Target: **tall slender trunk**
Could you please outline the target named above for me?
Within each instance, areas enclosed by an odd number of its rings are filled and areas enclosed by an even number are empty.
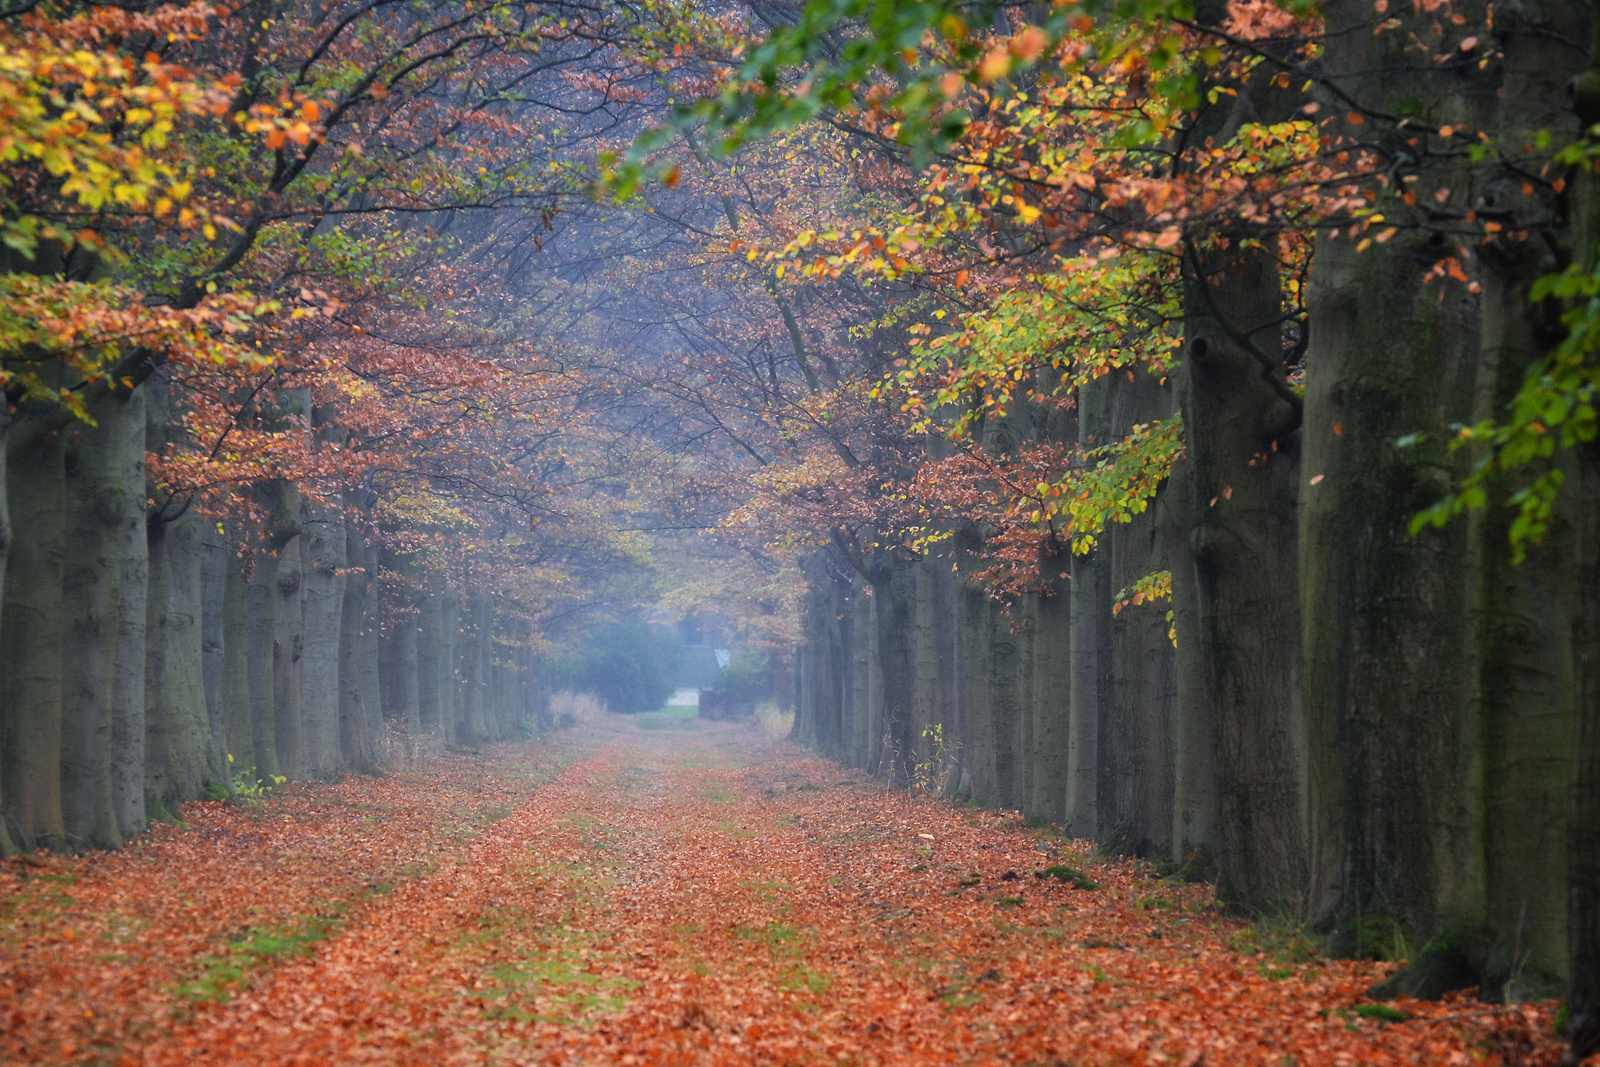
[[[360,629],[359,673],[363,707],[366,715],[365,739],[367,761],[375,766],[383,760],[382,742],[385,718],[380,668],[380,636],[381,612],[378,593],[379,551],[376,545],[366,546],[363,556],[366,579],[366,585]]]
[[[25,415],[10,427],[6,487],[13,533],[0,621],[0,661],[7,667],[0,675],[0,784],[3,788],[3,815],[13,844],[23,849],[48,848],[61,851],[66,845],[60,789],[64,626],[62,591],[66,528],[64,456],[62,433],[35,425],[35,416]]]
[[[176,804],[200,798],[206,783],[216,781],[203,680],[201,612],[202,519],[191,511],[174,520],[153,522],[150,527],[150,578],[147,635],[145,788],[147,796],[172,811]]]
[[[1225,256],[1197,252],[1186,281],[1186,358],[1180,380],[1190,478],[1198,512],[1190,539],[1198,581],[1198,642],[1214,701],[1218,814],[1215,839],[1220,891],[1230,903],[1253,909],[1279,905],[1297,913],[1304,909],[1309,880],[1304,803],[1307,750],[1299,644],[1299,599],[1296,569],[1300,412],[1296,402],[1285,394],[1281,328],[1282,298],[1277,265],[1264,252]]]
[[[442,597],[430,591],[424,595],[420,604],[415,645],[417,681],[418,715],[421,729],[443,735],[445,725],[442,706],[441,685],[444,642],[443,631]]]
[[[479,743],[488,737],[485,701],[488,680],[487,671],[486,641],[490,637],[492,625],[492,605],[486,594],[473,594],[467,601],[467,615],[469,623],[463,634],[461,671],[463,700],[460,735],[462,743]]]
[[[1033,646],[1034,666],[1032,702],[1031,761],[1034,765],[1027,814],[1050,823],[1061,823],[1065,817],[1068,747],[1067,742],[1071,694],[1070,643],[1071,600],[1066,579],[1052,578],[1055,595],[1040,598],[1036,611],[1036,629]],[[1053,557],[1042,562],[1047,571],[1056,574],[1069,565],[1066,557]]]
[[[306,534],[292,536],[278,554],[274,587],[271,591],[273,602],[273,697],[276,750],[281,774],[296,779],[305,777],[307,764],[301,678],[304,644],[302,598],[304,582],[304,546]]]
[[[215,776],[224,783],[232,780],[227,768],[228,745],[226,714],[223,701],[224,629],[224,603],[227,572],[232,551],[232,539],[228,537],[222,524],[207,517],[203,524],[201,574],[201,615],[203,687],[209,726]]]
[[[281,548],[275,551],[263,546],[258,548],[252,561],[247,594],[247,666],[252,766],[258,776],[265,780],[282,773],[279,757],[276,700],[276,653],[278,588]]]
[[[337,777],[340,765],[339,705],[340,695],[340,640],[345,588],[346,538],[342,514],[334,507],[311,508],[306,523],[302,592],[303,630],[303,656],[301,662],[301,701],[304,725],[303,738],[306,776],[327,780]]]
[[[1579,1038],[1600,1043],[1600,445],[1590,443],[1579,455],[1575,508],[1578,515],[1576,589],[1572,640],[1575,653],[1575,755],[1568,846],[1568,904],[1569,972],[1567,998]]]
[[[421,705],[419,634],[422,625],[421,610],[414,616],[400,615],[386,644],[383,666],[385,698],[384,709],[411,737],[419,736],[423,728]]]
[[[459,592],[446,585],[440,593],[440,627],[441,635],[438,684],[441,733],[448,744],[460,744],[460,711],[461,699],[458,669],[458,649],[460,644],[461,628],[459,620]]]
[[[230,783],[239,773],[246,773],[256,764],[250,688],[250,583],[236,541],[230,541],[225,562],[222,620],[223,660],[221,666],[220,698],[223,712],[226,769]]]
[[[1099,742],[1103,692],[1101,652],[1102,636],[1109,624],[1111,600],[1107,586],[1105,553],[1099,549],[1072,559],[1070,574],[1070,694],[1067,739],[1067,766],[1065,828],[1076,837],[1096,837],[1101,831]],[[1078,397],[1078,444],[1087,448],[1104,441],[1103,424],[1106,417],[1107,383],[1103,378],[1080,387]]]
[[[1153,604],[1130,606],[1103,620],[1110,652],[1101,721],[1099,761],[1102,777],[1100,823],[1106,835],[1101,844],[1111,850],[1144,856],[1167,855],[1171,847],[1173,783],[1170,717],[1174,706],[1176,660],[1163,611]],[[1100,539],[1105,553],[1106,594],[1112,599],[1138,581],[1166,568],[1166,545],[1157,522],[1157,507],[1151,507],[1125,524],[1111,525]],[[1126,436],[1135,426],[1170,416],[1173,401],[1163,381],[1146,372],[1110,376],[1107,437],[1114,440]]]
[[[122,436],[118,484],[122,499],[116,549],[119,571],[117,641],[111,685],[113,806],[120,832],[125,840],[147,828],[144,779],[149,558],[148,551],[148,499],[146,491],[145,452],[146,399],[143,390],[136,390],[122,402],[125,408],[115,422]]]
[[[364,773],[375,771],[362,683],[361,657],[363,649],[362,630],[370,588],[368,573],[364,565],[358,569],[350,568],[345,571],[337,660],[338,716],[339,747],[343,769]],[[346,558],[353,563],[365,561],[365,550],[358,533],[350,525],[344,531],[347,541]]]
[[[121,567],[119,537],[123,521],[122,448],[126,435],[118,422],[126,416],[126,401],[114,396],[95,408],[97,426],[75,426],[67,431],[65,462],[67,492],[66,519],[73,550],[66,556],[62,588],[65,616],[63,655],[72,668],[66,672],[62,707],[61,782],[64,828],[70,845],[80,848],[119,848],[123,842],[113,796],[113,682],[119,638]]]
[[[1172,860],[1186,866],[1191,877],[1214,877],[1215,869],[1211,856],[1216,829],[1216,749],[1215,694],[1207,679],[1207,664],[1202,657],[1198,576],[1190,539],[1194,523],[1194,481],[1187,458],[1178,460],[1158,500],[1158,525],[1167,544],[1166,557],[1172,578],[1173,631],[1176,635],[1175,688],[1170,731],[1173,765]]]
[[[6,573],[12,541],[9,502],[7,449],[0,446],[0,598],[3,598]],[[16,853],[17,849],[8,829],[3,814],[3,800],[0,800],[0,857],[7,857]],[[4,441],[9,430],[10,418],[9,404],[0,404],[0,441]],[[4,794],[4,760],[0,758],[0,799]]]

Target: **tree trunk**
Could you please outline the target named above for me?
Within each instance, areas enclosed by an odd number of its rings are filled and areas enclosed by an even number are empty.
[[[376,771],[362,679],[363,629],[371,589],[370,576],[364,565],[366,551],[357,532],[348,526],[344,532],[347,539],[346,559],[364,564],[360,569],[351,568],[345,572],[337,661],[339,747],[343,769],[368,774]]]
[[[359,664],[361,694],[366,717],[366,759],[375,766],[383,761],[382,743],[385,717],[380,672],[380,636],[381,614],[378,592],[379,552],[377,546],[368,546],[363,554],[366,576],[366,592],[363,598],[363,613],[361,622]]]
[[[61,782],[64,829],[73,848],[118,848],[123,844],[113,794],[113,683],[119,639],[121,565],[120,536],[126,503],[122,489],[125,400],[114,396],[95,408],[97,427],[75,426],[68,430],[65,455],[67,518],[73,550],[66,558],[62,590],[65,621],[63,655],[72,666],[65,679],[62,714]]]
[[[203,679],[201,572],[203,531],[200,517],[191,511],[174,520],[153,522],[150,527],[150,577],[147,634],[145,785],[147,797],[173,814],[178,803],[200,799],[206,784],[216,781]]]
[[[7,449],[0,446],[0,603],[3,603],[5,580],[12,539],[7,485],[8,477]],[[3,812],[3,799],[0,800],[0,858],[14,855],[18,850],[10,835]],[[9,404],[0,404],[0,441],[4,441],[8,433],[10,422]],[[0,757],[0,798],[4,796],[4,759]]]
[[[111,685],[113,806],[120,833],[125,840],[146,829],[145,790],[145,740],[149,562],[148,545],[149,508],[146,490],[145,447],[146,399],[143,390],[136,390],[122,402],[125,408],[115,422],[122,436],[118,485],[122,496],[117,542],[119,589],[116,651]]]
[[[1576,606],[1573,628],[1576,721],[1572,803],[1569,819],[1568,860],[1568,909],[1569,969],[1567,1002],[1572,1014],[1575,1039],[1600,1043],[1600,447],[1592,443],[1583,448],[1578,458],[1579,482],[1572,489],[1577,498],[1577,563],[1574,584]]]
[[[0,723],[0,784],[4,788],[3,813],[12,844],[25,850],[66,848],[61,792],[64,611],[62,598],[66,510],[63,438],[60,432],[39,427],[27,414],[10,427],[6,484],[13,532],[0,623]]]
[[[1211,856],[1216,829],[1216,747],[1215,694],[1207,681],[1208,666],[1202,657],[1198,576],[1190,536],[1194,523],[1194,482],[1187,459],[1180,459],[1174,466],[1167,484],[1158,498],[1158,526],[1167,544],[1166,557],[1172,576],[1171,606],[1176,643],[1174,706],[1171,715],[1173,773],[1172,860],[1185,866],[1190,877],[1215,878]]]
[[[304,644],[302,601],[305,576],[304,546],[306,535],[302,533],[290,538],[278,555],[273,598],[273,691],[276,750],[281,774],[296,779],[305,777],[307,764],[302,699],[302,667]]]
[[[276,653],[278,590],[282,549],[275,551],[259,545],[252,561],[247,594],[247,668],[252,759],[250,763],[257,777],[266,780],[283,773],[278,754],[280,742],[278,735],[276,699],[277,679]]]
[[[1036,611],[1036,628],[1033,649],[1035,659],[1031,711],[1033,718],[1029,758],[1033,765],[1027,815],[1058,825],[1065,819],[1068,764],[1068,734],[1071,694],[1071,600],[1067,580],[1052,578],[1055,595],[1040,598]],[[1070,565],[1067,557],[1046,558],[1042,566],[1055,575]]]
[[[1280,907],[1301,913],[1309,882],[1304,805],[1306,746],[1300,660],[1296,514],[1300,415],[1297,403],[1284,396],[1281,329],[1270,325],[1282,316],[1282,295],[1276,264],[1262,252],[1229,255],[1199,253],[1186,281],[1186,358],[1180,378],[1188,463],[1197,515],[1189,541],[1196,565],[1200,656],[1207,666],[1205,684],[1214,695],[1217,815],[1215,845],[1219,891],[1228,902],[1249,909]]]
[[[1105,552],[1096,550],[1071,560],[1069,644],[1071,685],[1068,718],[1065,829],[1075,837],[1097,837],[1101,832],[1099,739],[1103,695],[1101,649],[1110,618],[1110,591],[1107,587]],[[1103,444],[1103,426],[1106,417],[1107,383],[1104,379],[1081,386],[1078,397],[1079,446],[1093,448],[1098,433]]]
[[[422,730],[444,736],[445,724],[442,705],[443,652],[444,648],[442,596],[435,592],[428,592],[423,598],[418,612],[416,652],[418,688],[418,716]]]
[[[461,630],[459,619],[459,593],[446,584],[440,594],[440,627],[441,637],[438,675],[440,728],[443,739],[451,745],[460,743],[460,712],[461,698],[458,671],[458,652]]]
[[[487,645],[492,636],[492,604],[487,595],[479,593],[469,597],[467,612],[470,625],[463,634],[461,674],[463,678],[463,705],[461,719],[461,739],[463,743],[476,744],[488,739],[486,701],[488,685],[488,664]]]
[[[340,766],[339,706],[340,682],[340,633],[345,586],[346,536],[341,512],[331,507],[311,508],[306,524],[302,592],[303,628],[303,656],[301,662],[301,699],[304,725],[305,775],[330,781],[338,775]]]
[[[227,572],[232,554],[232,541],[221,524],[207,517],[203,526],[201,571],[203,683],[216,778],[225,784],[231,780],[227,760],[229,754],[226,715],[223,701],[224,629],[224,603]]]
[[[226,769],[230,783],[238,774],[247,773],[256,765],[250,686],[250,581],[235,542],[230,541],[225,562],[222,620],[223,659],[221,666],[220,698],[223,714]]]

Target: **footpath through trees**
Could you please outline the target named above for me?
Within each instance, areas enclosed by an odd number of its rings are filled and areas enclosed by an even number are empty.
[[[1098,857],[1087,844],[1024,828],[1017,817],[916,796],[770,741],[750,727],[662,717],[601,721],[547,743],[436,757],[384,779],[302,784],[260,805],[190,804],[188,830],[162,826],[121,853],[9,861],[0,956],[0,1061],[44,1064],[533,1063],[608,1064],[831,1063],[1406,1064],[1554,1061],[1550,1007],[1488,1008],[1472,1000],[1372,1005],[1362,993],[1394,965],[1328,960],[1285,932],[1222,917],[1209,887],[1160,877],[1147,863]]]

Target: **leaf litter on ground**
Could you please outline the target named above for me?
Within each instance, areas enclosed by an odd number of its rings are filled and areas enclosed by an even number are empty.
[[[123,853],[19,858],[0,865],[0,1062],[55,1064],[893,1064],[1260,1065],[1537,1064],[1559,1059],[1549,1003],[1484,1014],[1466,994],[1372,1011],[1364,992],[1395,965],[1240,950],[1258,942],[1217,909],[1209,887],[1161,879],[1147,863],[1099,858],[1088,844],[1025,829],[1015,813],[978,811],[897,791],[737,725],[707,724],[693,733],[644,732],[622,721],[556,739],[441,757],[420,771],[294,787],[263,805],[190,804],[182,813],[189,830],[161,826]]]

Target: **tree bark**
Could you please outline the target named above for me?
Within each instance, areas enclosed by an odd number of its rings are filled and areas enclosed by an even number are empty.
[[[236,541],[229,540],[225,562],[222,620],[223,659],[221,666],[220,698],[223,715],[226,770],[230,783],[241,773],[247,774],[256,764],[250,686],[250,583]]]
[[[304,554],[305,533],[296,533],[278,554],[274,586],[270,593],[273,604],[273,718],[277,756],[281,775],[296,779],[305,777],[307,764],[302,701],[302,666],[304,642],[302,605],[305,567]]]
[[[63,656],[73,667],[65,676],[62,714],[61,783],[64,829],[73,848],[120,848],[123,842],[113,796],[113,683],[119,638],[121,566],[120,538],[125,500],[122,488],[123,445],[127,436],[120,423],[127,413],[127,401],[114,395],[95,407],[96,426],[75,426],[66,431],[66,521],[74,550],[66,556],[62,590],[65,619]]]
[[[366,547],[363,556],[366,575],[366,586],[361,623],[359,665],[362,701],[366,716],[366,759],[375,766],[383,761],[382,743],[385,717],[380,670],[380,636],[381,614],[378,592],[379,549],[374,545]]]
[[[121,836],[126,840],[146,829],[145,790],[145,739],[149,561],[148,546],[149,511],[146,490],[145,449],[146,397],[141,389],[121,401],[125,407],[116,423],[122,435],[118,484],[122,499],[117,539],[119,582],[117,641],[111,685],[113,806]]]
[[[0,604],[3,604],[5,580],[12,540],[8,489],[0,489]],[[4,780],[4,759],[0,757],[0,857],[10,857],[18,851],[10,835],[3,812]],[[0,404],[0,441],[4,441],[8,435],[10,420],[10,404]],[[0,488],[8,485],[8,449],[0,446]]]
[[[203,679],[201,575],[203,520],[191,511],[172,521],[158,520],[150,525],[150,576],[147,633],[145,782],[146,796],[174,814],[177,804],[201,798],[206,783],[216,781]]]
[[[352,567],[345,572],[337,661],[339,747],[343,769],[368,774],[376,772],[363,680],[362,658],[365,647],[363,632],[371,588],[369,571],[365,567],[365,548],[358,533],[348,524],[344,532],[347,538],[346,559],[363,564],[359,569]]]
[[[1215,846],[1219,892],[1232,904],[1251,910],[1278,907],[1301,913],[1308,888],[1305,795],[1306,740],[1300,657],[1296,506],[1299,471],[1299,410],[1280,390],[1283,377],[1281,328],[1272,325],[1283,315],[1277,264],[1264,253],[1197,252],[1186,280],[1186,356],[1179,382],[1196,517],[1190,540],[1197,576],[1200,657],[1207,666],[1205,683],[1214,696],[1217,811]]]
[[[308,509],[302,574],[303,654],[300,665],[305,776],[331,781],[338,775],[340,766],[339,704],[340,696],[340,636],[345,588],[346,538],[342,514],[336,508],[320,506]]]
[[[423,597],[419,610],[416,652],[418,687],[418,712],[421,729],[444,737],[445,724],[442,702],[442,687],[444,646],[442,597],[437,591],[429,591]]]
[[[227,573],[232,552],[232,540],[221,523],[208,517],[203,521],[201,574],[203,689],[207,711],[215,777],[225,784],[231,781],[227,758],[229,753],[226,714],[223,700],[224,636],[224,604]]]
[[[7,667],[0,675],[0,784],[3,788],[3,815],[13,845],[25,850],[67,847],[60,790],[62,726],[64,617],[62,595],[66,526],[64,452],[61,432],[39,431],[32,423],[37,416],[25,415],[10,427],[6,486],[13,532],[0,623],[0,661]]]

